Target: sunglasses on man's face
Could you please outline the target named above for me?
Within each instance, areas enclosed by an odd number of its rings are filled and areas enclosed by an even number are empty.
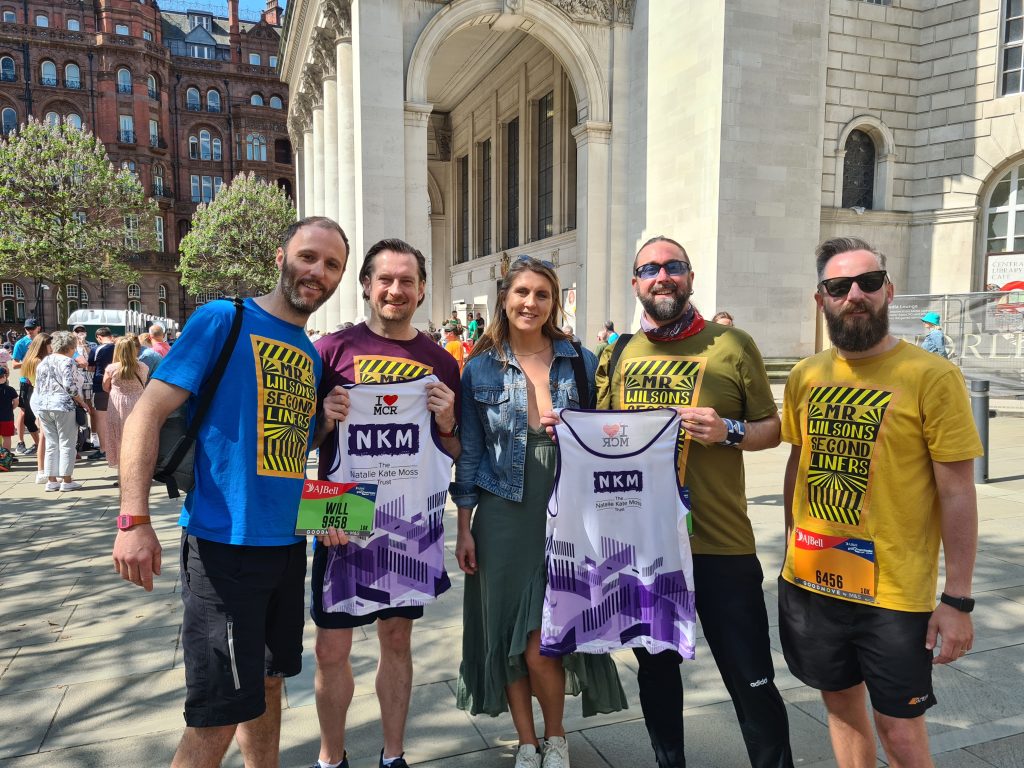
[[[663,268],[669,276],[675,277],[684,276],[690,272],[691,266],[686,262],[679,260],[671,260],[664,263],[647,263],[637,268],[634,273],[637,278],[644,279],[652,279],[657,277]]]
[[[887,281],[887,272],[883,270],[877,270],[850,277],[838,277],[822,280],[819,284],[819,288],[823,289],[830,297],[839,298],[847,296],[852,287],[853,283],[857,284],[862,292],[871,293],[878,291]]]

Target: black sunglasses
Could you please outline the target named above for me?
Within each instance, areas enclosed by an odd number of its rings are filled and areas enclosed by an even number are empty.
[[[878,291],[887,281],[887,272],[883,270],[877,270],[850,277],[837,277],[823,280],[818,284],[830,297],[839,298],[847,296],[854,282],[864,293],[872,293]]]
[[[679,260],[671,260],[664,263],[648,263],[637,268],[634,273],[637,278],[644,279],[652,279],[658,276],[663,268],[668,275],[673,277],[684,276],[691,271],[691,267],[689,263]]]

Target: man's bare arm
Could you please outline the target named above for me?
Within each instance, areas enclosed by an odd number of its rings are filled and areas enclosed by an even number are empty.
[[[787,547],[791,537],[794,525],[793,504],[796,484],[799,468],[801,452],[801,446],[793,445],[785,470],[783,495],[784,507],[784,521]]]
[[[717,444],[724,441],[728,433],[728,429],[722,417],[711,407],[682,407],[677,409],[683,422],[683,428],[695,439],[707,445]],[[745,422],[746,428],[745,438],[737,447],[746,451],[757,451],[776,447],[781,441],[781,420],[777,413],[763,419]]]

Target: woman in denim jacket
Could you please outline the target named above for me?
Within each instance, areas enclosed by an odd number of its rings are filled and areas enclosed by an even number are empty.
[[[572,360],[582,354],[588,381],[589,399],[593,400],[596,357],[586,349],[575,347],[555,325],[561,311],[558,278],[549,264],[523,256],[512,265],[499,288],[494,319],[474,349],[462,376],[461,454],[457,462],[452,497],[458,507],[457,559],[465,577],[463,653],[457,698],[458,706],[474,714],[511,712],[519,740],[515,768],[562,768],[569,765],[563,722],[564,695],[583,693],[583,715],[621,710],[627,706],[613,660],[608,655],[575,654],[558,659],[539,655],[539,634],[546,581],[544,551],[547,502],[553,486],[557,457],[556,447],[540,423],[541,415],[556,407],[592,407],[592,402],[580,403]],[[533,720],[531,696],[537,696],[543,714],[545,747],[541,750]]]

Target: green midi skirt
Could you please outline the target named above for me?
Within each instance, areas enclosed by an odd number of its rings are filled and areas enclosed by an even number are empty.
[[[505,686],[529,675],[525,655],[529,633],[540,630],[546,580],[545,563],[546,507],[553,486],[558,450],[544,430],[528,430],[522,502],[513,502],[482,490],[472,525],[478,568],[477,574],[465,576],[463,654],[457,692],[457,706],[475,715],[483,713],[494,717],[508,710]],[[583,716],[612,712],[628,708],[613,658],[607,654],[577,654],[563,656],[566,694],[582,695]]]

